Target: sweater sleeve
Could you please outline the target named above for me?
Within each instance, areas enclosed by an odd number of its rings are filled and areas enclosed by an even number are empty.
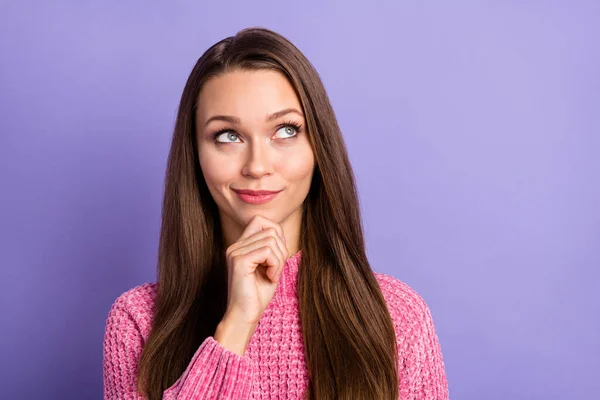
[[[393,322],[397,340],[398,356],[399,400],[448,400],[449,396],[445,368],[440,345],[429,308],[421,296],[409,286],[395,277],[385,274],[377,274],[383,294],[386,300]]]
[[[241,356],[225,348],[210,335],[199,347],[181,377],[163,393],[163,400],[202,399],[248,399],[255,375],[255,365],[247,356]],[[138,314],[130,312],[117,301],[110,310],[106,325],[103,348],[104,400],[142,400],[146,399],[137,390],[137,367],[141,354],[144,341],[137,322],[133,316]]]
[[[449,400],[448,385],[441,349],[430,311],[422,297],[406,285],[406,293],[407,311],[406,318],[399,328],[405,334],[402,353],[399,358],[399,381],[401,399],[420,400]]]

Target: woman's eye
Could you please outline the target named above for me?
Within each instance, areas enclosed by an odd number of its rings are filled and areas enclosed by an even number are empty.
[[[218,142],[223,143],[231,143],[230,141],[226,140],[224,141],[218,140],[219,137],[226,137],[227,139],[234,140],[238,137],[236,133],[235,132],[227,131],[229,132],[224,132],[216,135],[215,139],[217,139],[217,143]]]
[[[232,131],[224,131],[226,132],[216,133],[214,136],[215,141],[219,143],[235,143],[239,137],[237,133]],[[277,130],[276,134],[280,138],[288,138],[295,137],[299,132],[298,128],[292,125],[286,125],[281,127],[281,128]],[[223,138],[225,139],[218,139]]]
[[[277,133],[282,132],[282,136],[279,136],[285,138],[289,137],[293,137],[296,133],[297,135],[297,130],[294,126],[288,125],[281,127],[277,132]]]

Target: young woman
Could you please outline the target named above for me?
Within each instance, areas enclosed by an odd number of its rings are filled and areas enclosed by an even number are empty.
[[[374,272],[367,261],[354,179],[342,136],[322,81],[310,63],[296,47],[278,33],[253,27],[216,43],[200,57],[186,83],[180,103],[167,167],[156,283],[141,284],[118,297],[108,314],[104,342],[104,398],[111,399],[448,399],[448,389],[440,347],[427,305],[415,291],[394,277]]]

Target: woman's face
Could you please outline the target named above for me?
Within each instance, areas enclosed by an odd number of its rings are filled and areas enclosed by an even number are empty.
[[[236,70],[208,79],[200,92],[196,119],[199,159],[201,169],[209,190],[219,209],[221,220],[225,230],[232,228],[239,234],[256,214],[260,214],[284,226],[287,221],[301,221],[302,205],[309,191],[314,167],[314,157],[307,135],[305,121],[300,103],[292,86],[283,74],[270,70]],[[256,190],[279,191],[275,197],[261,204],[248,203],[235,190]]]

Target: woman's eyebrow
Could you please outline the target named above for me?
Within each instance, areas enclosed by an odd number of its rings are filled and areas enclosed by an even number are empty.
[[[270,122],[290,113],[294,113],[300,116],[301,117],[303,117],[303,114],[301,112],[294,108],[288,108],[274,113],[266,117],[266,122]]]
[[[267,116],[265,120],[266,122],[270,122],[290,113],[294,113],[302,117],[304,116],[300,111],[294,108],[287,108]],[[241,122],[239,118],[233,116],[223,115],[216,115],[211,117],[206,121],[205,126],[206,126],[211,122],[217,120],[228,122],[234,124],[240,124]]]

